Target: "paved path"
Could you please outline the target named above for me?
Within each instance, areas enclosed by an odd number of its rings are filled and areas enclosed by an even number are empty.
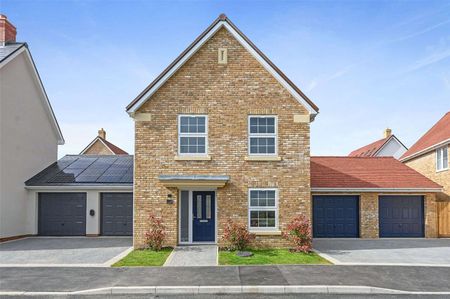
[[[114,261],[116,257],[120,256],[132,246],[132,237],[99,237],[95,238],[85,237],[31,237],[3,243],[0,243],[0,267],[5,266],[108,266]]]
[[[372,264],[383,265],[405,265],[426,266],[430,265],[443,266],[450,266],[450,239],[379,239],[375,240],[359,239],[314,239],[313,244],[314,248],[324,255],[335,264],[350,265],[368,265]]]
[[[78,291],[98,288],[136,286],[288,286],[292,285],[307,286],[366,286],[406,291],[427,292],[450,292],[450,268],[446,267],[352,266],[339,266],[313,265],[297,266],[287,265],[285,266],[238,266],[202,267],[147,267],[123,268],[2,268],[0,272],[0,292],[11,291],[45,292],[68,291]]]
[[[197,245],[195,246],[179,246],[175,248],[167,260],[164,266],[170,267],[191,266],[217,266],[217,252],[218,250],[217,245]]]

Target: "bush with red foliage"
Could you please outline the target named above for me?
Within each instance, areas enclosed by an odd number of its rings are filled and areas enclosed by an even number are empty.
[[[311,225],[309,219],[302,215],[298,215],[286,226],[286,232],[282,233],[283,238],[287,239],[294,244],[293,250],[299,252],[310,253],[312,250],[312,240]]]
[[[149,248],[153,250],[157,251],[161,250],[167,234],[166,229],[162,222],[162,219],[152,214],[149,215],[150,226],[150,230],[146,232],[146,242]]]
[[[226,223],[224,230],[223,238],[229,245],[229,249],[234,250],[243,250],[248,247],[249,244],[255,239],[255,235],[249,232],[246,226],[241,224],[235,223],[230,219]]]

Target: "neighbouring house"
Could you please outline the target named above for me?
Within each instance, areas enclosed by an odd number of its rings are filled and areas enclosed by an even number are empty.
[[[443,193],[439,194],[438,198],[442,200],[450,200],[450,172],[449,168],[450,136],[450,112],[448,112],[430,129],[405,153],[400,157],[400,161],[424,175],[439,184],[443,186]]]
[[[418,140],[399,160],[430,179],[443,186],[443,192],[437,193],[437,198],[439,202],[440,211],[439,216],[439,235],[445,237],[450,237],[450,176],[449,163],[450,141],[450,112],[447,112],[441,119]]]
[[[28,191],[28,208],[31,212],[27,214],[27,219],[30,223],[30,233],[47,236],[96,236],[100,235],[109,236],[124,236],[132,234],[132,221],[133,215],[132,208],[133,156],[129,155],[66,155],[43,170],[25,182],[25,187]]]
[[[98,136],[91,141],[86,148],[81,151],[80,155],[128,155],[128,153],[117,146],[106,140],[106,132],[102,127],[98,132]]]
[[[435,194],[441,190],[440,186],[392,158],[360,157],[329,158],[325,157],[310,157],[310,124],[318,113],[318,107],[262,53],[225,15],[221,15],[144,90],[126,108],[135,123],[134,190],[134,247],[145,246],[145,234],[149,229],[149,213],[161,217],[168,233],[165,245],[209,243],[225,244],[222,238],[225,224],[230,219],[247,225],[250,231],[256,234],[255,246],[284,247],[288,245],[280,235],[294,216],[302,214],[313,220],[314,237],[436,237]],[[403,217],[398,211],[405,211]]]
[[[360,148],[353,151],[348,156],[355,157],[376,157],[391,156],[397,159],[399,158],[408,150],[398,138],[393,134],[390,128],[385,129],[383,138]]]
[[[33,222],[30,217],[34,212],[33,207],[29,205],[27,191],[23,188],[25,180],[57,159],[58,145],[64,144],[64,139],[27,44],[16,42],[16,29],[4,15],[0,15],[0,166],[0,240],[26,235],[33,234]]]

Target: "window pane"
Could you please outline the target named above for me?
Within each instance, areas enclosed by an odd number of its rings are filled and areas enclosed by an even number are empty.
[[[206,195],[206,217],[207,219],[211,219],[211,195]]]
[[[205,133],[206,131],[206,117],[204,116],[182,116],[184,117],[180,117],[180,132],[183,133]]]
[[[206,148],[205,144],[206,142],[206,138],[204,137],[181,137],[180,140],[180,153],[206,153]]]
[[[200,219],[202,218],[202,197],[201,195],[197,195],[197,218]]]
[[[442,159],[443,163],[443,168],[448,168],[448,148],[446,147],[444,148],[443,149],[443,155]]]
[[[275,152],[275,138],[273,137],[266,138],[258,137],[254,137],[250,138],[250,153],[253,154],[274,154]]]

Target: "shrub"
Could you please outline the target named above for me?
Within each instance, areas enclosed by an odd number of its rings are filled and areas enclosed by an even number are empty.
[[[312,238],[310,221],[304,216],[300,215],[293,218],[291,222],[288,224],[286,229],[287,231],[282,233],[283,238],[287,239],[294,244],[293,251],[308,253],[312,251]]]
[[[245,225],[234,223],[230,218],[225,225],[223,238],[230,246],[230,250],[243,250],[255,239],[255,235],[250,233]]]
[[[150,226],[150,230],[146,232],[146,242],[149,248],[153,250],[158,251],[162,249],[162,246],[166,237],[166,233],[165,229],[166,229],[162,222],[162,218],[157,218],[155,215],[151,214],[149,216]]]

